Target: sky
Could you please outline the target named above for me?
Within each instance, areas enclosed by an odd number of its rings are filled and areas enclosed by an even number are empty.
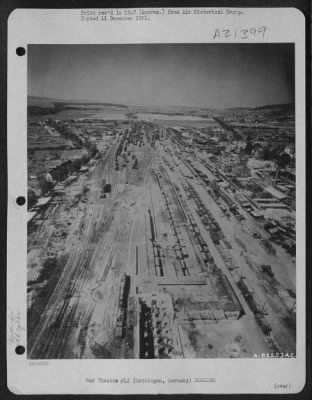
[[[291,44],[133,44],[126,45],[28,45],[28,95],[70,100],[86,100],[135,105],[158,106],[181,106],[211,108],[253,107],[271,104],[290,103],[294,102],[294,48]]]

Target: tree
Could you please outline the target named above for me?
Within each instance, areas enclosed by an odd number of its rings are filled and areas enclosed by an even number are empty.
[[[39,185],[41,193],[41,194],[45,194],[48,191],[53,187],[53,183],[51,180],[47,179],[47,174],[40,174],[37,178]]]
[[[89,155],[90,153],[91,159],[93,157],[97,154],[98,150],[96,145],[92,143],[91,144],[88,150],[89,150]]]
[[[82,165],[88,163],[90,159],[90,157],[89,156],[85,154],[85,156],[84,154],[81,158]]]
[[[91,158],[95,156],[96,155],[98,151],[97,147],[94,143],[87,139],[85,141],[85,146],[88,150],[88,153]]]
[[[270,148],[271,147],[264,147],[262,152],[262,156],[263,160],[272,160],[272,152]]]
[[[253,146],[250,139],[248,138],[245,149],[244,150],[246,154],[251,154],[254,147]]]
[[[87,185],[83,185],[82,192],[84,194],[86,194],[90,189]]]
[[[78,159],[73,160],[73,167],[75,171],[78,171],[80,168],[82,164],[82,159],[80,158],[76,158]]]
[[[291,156],[290,155],[286,153],[283,153],[277,157],[277,163],[280,168],[285,168],[285,166],[289,164],[291,160]]]
[[[29,189],[28,191],[27,198],[28,209],[32,208],[36,203],[37,201],[37,196],[34,190],[33,189]]]

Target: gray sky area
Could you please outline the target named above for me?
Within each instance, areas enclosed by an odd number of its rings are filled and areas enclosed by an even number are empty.
[[[262,105],[294,102],[294,46],[289,44],[161,44],[139,45],[32,45],[28,47],[28,95],[62,99],[89,100],[136,105],[167,106],[182,106],[216,108],[247,106],[253,107]]]

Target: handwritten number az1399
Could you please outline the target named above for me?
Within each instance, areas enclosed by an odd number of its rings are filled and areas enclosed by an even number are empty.
[[[213,39],[246,39],[253,38],[257,36],[260,37],[264,37],[267,29],[266,26],[262,26],[258,28],[243,29],[237,30],[226,29],[222,29],[216,28],[213,35]]]

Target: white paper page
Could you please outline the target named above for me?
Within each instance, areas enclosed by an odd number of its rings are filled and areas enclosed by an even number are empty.
[[[305,384],[305,18],[296,8],[229,8],[154,9],[14,10],[8,21],[8,312],[7,331],[8,387],[12,392],[21,394],[104,393],[298,393]],[[19,195],[27,198],[26,205],[17,205]],[[15,50],[22,46],[27,54],[19,56]]]

